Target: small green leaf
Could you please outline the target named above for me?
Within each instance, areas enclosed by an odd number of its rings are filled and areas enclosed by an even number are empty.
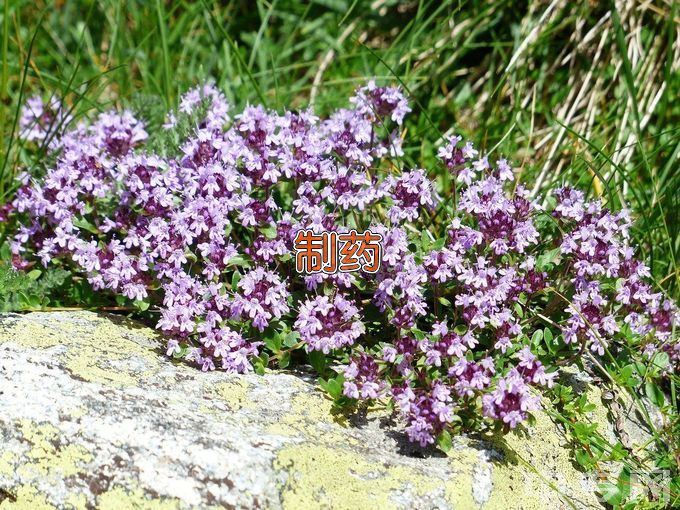
[[[254,371],[259,375],[264,375],[269,362],[269,357],[267,353],[261,353],[259,356],[254,358],[253,363]]]
[[[268,226],[261,228],[260,227],[260,232],[268,239],[275,239],[277,236],[277,229],[275,225],[268,225]]]
[[[449,307],[453,305],[452,304],[450,300],[443,296],[438,298],[440,303],[445,306]]]
[[[548,328],[546,327],[543,332],[543,336],[545,340],[548,345],[551,345],[554,339],[552,331]]]
[[[645,390],[646,394],[650,401],[660,408],[665,405],[665,398],[663,392],[659,386],[652,382],[647,382],[645,385]]]
[[[539,271],[545,271],[550,269],[559,263],[561,259],[561,248],[557,247],[542,254],[537,258],[536,263],[536,269]]]
[[[184,359],[188,352],[188,345],[184,344],[179,344],[180,350],[178,351],[173,351],[172,355],[173,359]]]
[[[134,301],[134,306],[141,312],[148,310],[150,306],[150,302],[143,300],[138,300]]]
[[[310,351],[308,354],[308,358],[310,363],[317,373],[322,374],[325,372],[326,366],[326,358],[323,352],[319,351]]]
[[[522,307],[519,303],[515,303],[514,306],[515,311],[520,318],[524,318],[524,311]]]
[[[290,363],[290,357],[291,359],[290,352],[286,351],[281,354],[281,355],[278,362],[279,368],[284,369],[288,367]]]
[[[274,353],[278,353],[281,349],[282,344],[283,340],[280,333],[270,328],[267,328],[264,333],[264,342],[267,347]]]
[[[239,271],[234,271],[231,281],[231,287],[233,291],[237,290],[237,287],[242,275]]]
[[[605,482],[598,484],[598,491],[601,495],[604,501],[609,504],[613,506],[618,506],[621,502],[623,500],[623,496],[619,487],[615,484],[608,482]]]
[[[449,432],[444,429],[437,438],[437,445],[442,451],[446,453],[450,451],[452,447],[452,440],[451,436]]]
[[[633,377],[633,373],[635,369],[634,365],[630,364],[622,367],[618,374],[617,378],[617,382],[623,386],[627,387],[631,387],[635,385],[636,381]]]
[[[594,462],[590,454],[584,449],[579,449],[575,451],[575,456],[578,463],[582,466],[587,469],[591,467],[594,463]]]
[[[42,272],[40,269],[34,269],[27,273],[27,275],[29,279],[34,281],[38,279],[41,276]]]
[[[251,266],[250,261],[245,257],[241,255],[236,255],[228,260],[227,265],[228,266],[239,266],[243,267],[248,268]]]
[[[457,334],[462,336],[463,335],[468,332],[468,326],[464,324],[460,324],[454,327],[454,332]]]
[[[430,251],[431,242],[432,242],[429,236],[429,232],[427,229],[423,229],[422,233],[421,234],[420,244],[423,251]]]
[[[284,345],[289,348],[291,348],[295,346],[299,341],[300,336],[298,332],[296,331],[291,331],[286,334],[283,340],[283,345]]]
[[[652,363],[654,367],[662,370],[666,368],[670,363],[669,355],[665,352],[659,352],[654,355]],[[29,275],[30,277],[30,272]]]
[[[447,239],[445,238],[441,238],[437,240],[431,245],[431,250],[440,250],[445,246]]]
[[[80,217],[82,218],[74,218],[72,221],[73,225],[77,227],[82,230],[95,234],[99,233],[97,228],[91,223],[87,219]]]
[[[338,399],[343,396],[344,377],[340,373],[336,378],[327,380],[325,384],[325,389],[333,399]]]

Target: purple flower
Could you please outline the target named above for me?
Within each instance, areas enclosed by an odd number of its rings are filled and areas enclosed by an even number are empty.
[[[390,195],[394,204],[390,210],[389,215],[392,222],[397,223],[403,220],[414,220],[419,216],[421,208],[430,209],[434,208],[438,198],[433,188],[432,182],[427,179],[425,171],[421,169],[417,169],[410,172],[405,172],[398,178],[392,178],[389,182],[391,186],[391,191]]]
[[[299,332],[301,338],[305,343],[308,351],[321,351],[327,354],[332,350],[353,344],[365,332],[365,326],[361,321],[357,307],[338,293],[333,299],[326,296],[318,296],[303,303],[300,307],[298,317],[294,325],[295,330]]]
[[[230,308],[233,318],[239,318],[244,317],[252,320],[253,326],[262,331],[268,326],[271,320],[281,318],[281,316],[289,311],[287,300],[289,295],[285,285],[280,279],[277,274],[261,267],[257,267],[244,275],[238,284],[239,293],[234,295]]]
[[[516,369],[512,369],[507,375],[499,380],[494,391],[488,394],[483,396],[483,411],[485,416],[500,420],[509,428],[514,428],[519,424],[527,419],[529,412],[536,410],[540,407],[539,398],[531,393],[522,376]]]

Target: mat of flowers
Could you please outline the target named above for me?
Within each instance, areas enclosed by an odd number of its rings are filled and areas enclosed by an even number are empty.
[[[679,319],[676,306],[651,287],[649,269],[637,259],[628,233],[632,222],[628,211],[610,211],[598,200],[587,201],[583,192],[563,186],[532,200],[507,159],[489,159],[457,135],[447,138],[439,149],[437,168],[412,168],[405,163],[403,122],[411,109],[401,89],[367,84],[350,97],[348,106],[321,118],[311,110],[275,112],[256,105],[234,112],[222,92],[209,83],[188,91],[162,126],[151,127],[129,111],[104,113],[76,124],[58,102],[28,101],[19,124],[25,139],[49,147],[44,171],[20,176],[21,185],[3,214],[15,229],[12,246],[14,266],[22,270],[34,265],[59,266],[86,277],[93,289],[146,304],[167,340],[167,354],[185,358],[203,369],[243,373],[308,356],[338,375],[325,384],[346,402],[380,399],[402,415],[409,438],[423,446],[434,442],[443,431],[495,426],[509,431],[540,407],[541,390],[554,384],[559,365],[587,356],[602,359],[635,351],[666,357],[665,371],[678,369],[680,346],[671,334]],[[382,235],[382,262],[377,273],[298,274],[292,240],[301,228],[319,232],[366,230]],[[69,127],[55,134],[54,124]],[[448,179],[433,180],[446,171]]]

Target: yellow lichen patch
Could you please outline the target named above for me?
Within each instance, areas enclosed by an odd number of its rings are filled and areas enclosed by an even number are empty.
[[[294,437],[303,437],[326,444],[335,444],[339,441],[345,444],[357,444],[357,440],[350,436],[340,431],[337,427],[347,428],[346,418],[341,415],[333,415],[331,401],[326,399],[319,391],[299,391],[292,399],[291,408],[279,421],[268,426],[265,430],[271,434]]]
[[[26,485],[22,485],[12,489],[12,493],[14,497],[14,501],[8,498],[3,501],[0,505],[0,510],[52,510],[56,508],[48,502],[44,495],[40,494],[36,488]]]
[[[22,479],[44,479],[49,477],[59,479],[72,476],[82,471],[82,465],[92,460],[91,454],[82,446],[71,444],[60,446],[58,442],[59,438],[57,429],[49,424],[36,425],[29,420],[21,420],[18,425],[18,429],[25,440],[31,444],[31,449],[23,457],[24,461],[15,469]]]
[[[496,447],[504,452],[505,460],[501,462],[492,462],[492,481],[494,489],[485,508],[496,509],[508,508],[507,500],[522,501],[522,507],[529,510],[546,508],[552,506],[562,507],[571,502],[568,493],[579,494],[578,507],[599,508],[595,494],[582,490],[583,474],[575,468],[565,438],[558,432],[554,423],[544,412],[534,414],[536,419],[529,439],[521,433],[514,433],[492,439]],[[559,473],[559,479],[552,478],[555,473]]]
[[[146,510],[171,510],[180,508],[180,504],[179,500],[171,499],[148,499],[140,488],[128,491],[120,487],[115,487],[100,495],[97,501],[97,508],[100,510],[125,510],[129,509]]]
[[[292,414],[305,417],[308,420],[314,422],[329,422],[334,421],[331,413],[332,409],[332,405],[331,401],[323,397],[319,391],[306,389],[306,391],[297,392],[292,401]]]
[[[215,385],[209,393],[210,397],[218,399],[227,404],[230,410],[235,411],[245,407],[252,407],[252,402],[248,397],[248,393],[250,386],[248,382],[242,379],[235,378],[227,382],[222,382]]]
[[[86,415],[88,411],[86,407],[85,406],[81,406],[74,409],[70,412],[71,417],[76,419],[82,417]]]
[[[0,476],[4,476],[9,477],[14,473],[14,463],[16,459],[16,454],[10,451],[4,451],[0,456]]]
[[[416,471],[402,466],[387,467],[381,462],[371,463],[361,456],[344,449],[315,445],[296,445],[280,450],[274,463],[275,468],[288,471],[288,480],[281,490],[282,500],[284,509],[299,510],[324,507],[342,510],[346,509],[369,508],[376,510],[396,508],[396,503],[392,498],[407,490],[414,496],[422,496],[434,493],[442,487],[442,481],[424,476]]]
[[[81,493],[77,494],[73,493],[67,496],[64,502],[75,510],[83,510],[87,508],[87,499],[85,495]]]
[[[17,320],[0,332],[0,342],[12,342],[29,347],[41,349],[62,345],[70,346],[66,351],[55,355],[72,375],[81,379],[115,387],[138,386],[145,379],[155,374],[162,368],[161,359],[155,349],[156,337],[154,332],[147,328],[136,328],[133,332],[135,336],[143,338],[148,346],[127,337],[130,332],[109,319],[91,312],[69,313],[66,320],[59,314],[41,314],[40,321]],[[138,363],[131,365],[124,361],[135,358]]]
[[[5,341],[11,341],[27,347],[38,348],[49,348],[62,343],[63,338],[58,332],[47,329],[44,325],[29,321],[19,320],[10,324],[9,328],[0,330],[0,342]]]
[[[454,508],[477,508],[472,496],[472,479],[474,467],[479,463],[479,454],[477,450],[467,449],[453,449],[448,452],[449,465],[454,466],[457,472],[456,478],[448,481],[445,486],[445,496],[447,501],[455,503]]]

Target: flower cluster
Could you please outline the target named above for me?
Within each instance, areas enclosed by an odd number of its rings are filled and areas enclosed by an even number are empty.
[[[495,422],[510,430],[525,420],[539,405],[540,390],[551,387],[557,374],[544,346],[529,339],[546,326],[560,338],[559,356],[569,357],[584,346],[601,355],[628,334],[651,355],[665,351],[674,365],[680,364],[680,348],[671,333],[678,322],[677,307],[651,288],[648,269],[635,258],[630,242],[628,213],[613,213],[572,188],[556,190],[554,206],[544,210],[531,200],[506,159],[492,162],[460,137],[450,137],[439,151],[439,163],[457,184],[451,189],[438,189],[428,170],[403,168],[402,128],[409,106],[400,89],[368,83],[350,99],[350,106],[320,118],[311,110],[277,113],[255,105],[234,113],[223,94],[209,83],[188,91],[158,130],[127,112],[108,112],[69,128],[48,144],[55,160],[41,176],[24,174],[13,201],[2,210],[0,220],[16,229],[11,246],[16,268],[59,264],[85,276],[93,288],[149,305],[168,341],[167,354],[190,359],[204,370],[251,371],[256,361],[284,358],[278,350],[302,347],[308,352],[348,360],[338,371],[345,398],[361,400],[390,398],[402,414],[410,440],[425,446],[462,420]],[[354,227],[382,235],[382,265],[375,274],[299,275],[294,270],[292,243],[298,230],[347,232]],[[29,101],[20,124],[28,140],[40,143],[48,136],[47,123],[63,116],[61,104]],[[163,154],[151,149],[155,137],[167,137]],[[292,333],[300,340],[282,345],[281,338]]]

